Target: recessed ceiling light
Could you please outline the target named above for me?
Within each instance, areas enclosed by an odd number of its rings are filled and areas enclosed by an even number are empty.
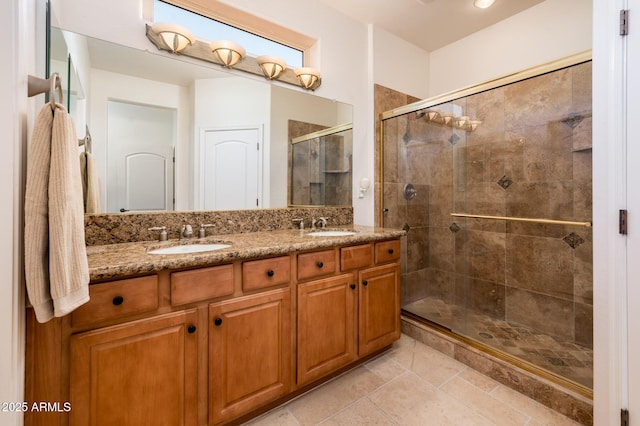
[[[489,7],[493,4],[495,0],[474,0],[474,6],[480,8],[484,9]]]

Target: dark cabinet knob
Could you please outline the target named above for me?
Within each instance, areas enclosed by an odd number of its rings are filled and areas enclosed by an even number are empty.
[[[391,254],[395,253],[394,252],[394,250],[392,249],[388,249],[388,253]]]
[[[121,296],[115,296],[112,301],[113,305],[119,306],[120,305],[124,302],[124,298]]]
[[[365,286],[369,285],[368,284],[368,280],[367,282],[366,280],[361,283]]]
[[[189,325],[187,329],[187,330],[189,334],[193,334],[196,330],[197,329],[195,325]]]
[[[324,265],[322,261],[318,261],[317,263],[317,267],[320,268],[322,268]]]
[[[356,285],[354,284],[350,284],[350,288],[353,289],[357,288],[356,287]]]
[[[215,317],[214,323],[216,326],[220,326],[222,323],[222,319],[218,317],[216,319]]]
[[[270,269],[270,270],[267,271],[267,276],[272,277],[273,277],[275,273],[274,271]]]

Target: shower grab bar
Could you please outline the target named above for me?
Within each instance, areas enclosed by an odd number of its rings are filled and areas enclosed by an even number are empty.
[[[500,216],[478,215],[469,214],[463,213],[451,213],[450,215],[454,217],[473,218],[515,221],[535,223],[550,224],[561,225],[578,226],[582,227],[591,228],[593,224],[590,222],[569,221],[559,220],[543,219],[535,218],[511,217]]]

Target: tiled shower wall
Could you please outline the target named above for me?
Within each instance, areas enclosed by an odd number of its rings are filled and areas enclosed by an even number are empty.
[[[588,62],[467,97],[432,108],[483,121],[475,131],[470,132],[429,122],[413,113],[384,121],[385,140],[383,180],[384,226],[408,228],[403,277],[403,305],[427,297],[436,297],[474,312],[526,326],[540,332],[592,347],[592,234],[590,228],[450,217],[450,212],[582,221],[591,221],[592,192],[591,177],[591,63]],[[378,113],[416,100],[376,85],[376,108]],[[413,183],[418,195],[407,202],[402,195],[406,183]],[[453,328],[464,329],[464,314],[457,324],[444,324]]]
[[[351,205],[351,184],[352,180],[351,153],[351,130],[346,134],[335,134],[309,140],[292,145],[293,153],[289,160],[293,159],[293,165],[289,165],[292,175],[288,182],[291,204],[298,205],[322,205],[345,206]],[[289,119],[289,139],[326,129],[328,127]]]

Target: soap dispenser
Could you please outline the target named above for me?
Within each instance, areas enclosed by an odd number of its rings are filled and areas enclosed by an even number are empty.
[[[212,224],[200,224],[199,234],[198,237],[201,238],[205,238],[206,234],[206,229],[204,228],[213,227],[216,225]]]
[[[159,236],[159,241],[167,241],[167,234],[166,227],[164,226],[162,227],[156,227],[148,228],[149,231],[160,231]]]

